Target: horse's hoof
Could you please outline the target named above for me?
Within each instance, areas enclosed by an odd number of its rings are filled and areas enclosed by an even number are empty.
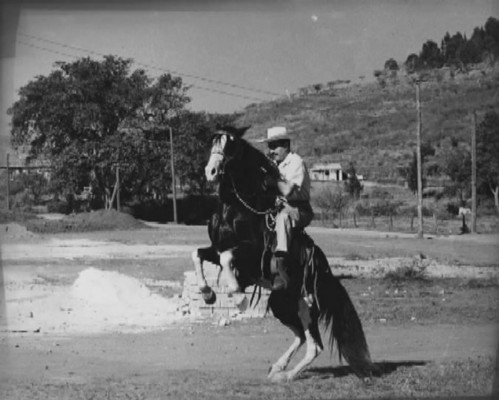
[[[281,367],[275,366],[276,365],[271,365],[269,368],[267,377],[270,379],[276,374],[280,373],[285,370]]]
[[[364,377],[362,380],[363,384],[367,386],[371,386],[373,383],[373,381],[371,377]]]
[[[284,373],[285,369],[287,369],[282,366],[276,365],[272,365],[269,367],[269,371],[267,374],[267,379],[268,377],[271,381],[274,375],[280,374]]]
[[[245,293],[239,292],[237,293],[232,293],[230,297],[231,297],[234,305],[238,308],[240,312],[244,312],[248,307],[249,305],[249,301],[246,296]]]
[[[277,372],[273,374],[269,375],[269,378],[272,382],[277,383],[288,382],[291,380],[287,372],[281,371],[283,372]]]
[[[214,291],[208,286],[205,287],[200,289],[202,296],[203,299],[205,303],[210,305],[215,303],[216,299],[216,295]]]

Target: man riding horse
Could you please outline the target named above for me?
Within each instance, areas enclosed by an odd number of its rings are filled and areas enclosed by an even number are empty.
[[[275,221],[276,243],[273,262],[276,275],[273,281],[272,290],[287,290],[290,281],[289,270],[290,266],[289,251],[292,240],[293,230],[302,229],[309,225],[313,217],[313,212],[310,203],[310,177],[306,166],[302,158],[296,153],[291,151],[291,139],[285,127],[278,126],[267,129],[267,138],[259,141],[267,143],[270,157],[277,165],[281,176],[277,186],[281,195],[277,199],[279,211]]]
[[[358,377],[369,380],[372,374],[373,367],[361,322],[350,297],[338,278],[333,275],[325,254],[302,229],[311,222],[313,214],[309,203],[310,181],[306,168],[301,158],[290,150],[290,140],[284,127],[275,127],[268,130],[266,139],[274,162],[244,139],[243,135],[248,128],[228,127],[217,129],[213,136],[210,156],[205,168],[206,179],[217,184],[218,205],[208,224],[208,233],[211,244],[193,251],[192,256],[200,291],[206,304],[216,304],[216,294],[208,284],[204,272],[204,261],[216,264],[225,275],[228,293],[236,297],[243,296],[247,286],[256,285],[273,289],[268,299],[268,307],[279,320],[293,332],[295,339],[285,353],[270,367],[269,378],[274,381],[293,380],[321,353],[324,348],[319,329],[320,322],[330,334],[329,343],[331,347],[336,343],[340,357],[344,357]],[[278,276],[274,279],[267,273],[268,259],[271,254],[270,246],[275,248]],[[292,369],[288,370],[291,359],[305,343],[306,354]],[[274,218],[277,203],[282,205]],[[278,244],[273,246],[275,236]]]

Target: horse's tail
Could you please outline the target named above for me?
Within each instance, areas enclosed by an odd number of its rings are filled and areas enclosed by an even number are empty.
[[[326,257],[320,248],[315,246],[313,258],[314,266],[314,279],[313,290],[319,310],[319,319],[331,333],[330,340],[331,352],[336,341],[340,359],[344,358],[359,377],[364,378],[371,376],[374,368],[371,359],[370,354],[360,319],[346,290],[338,278],[333,275]]]

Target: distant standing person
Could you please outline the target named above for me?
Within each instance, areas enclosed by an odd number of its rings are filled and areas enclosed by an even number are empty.
[[[272,290],[285,290],[289,285],[290,280],[289,273],[289,250],[292,239],[293,228],[299,227],[303,228],[309,225],[313,218],[313,212],[310,202],[310,177],[306,166],[302,158],[296,153],[291,151],[291,139],[285,127],[278,126],[267,129],[267,138],[260,140],[267,143],[270,158],[276,163],[280,172],[281,179],[276,183],[281,194],[277,199],[280,209],[276,217],[276,245],[273,262],[277,273],[273,280]]]

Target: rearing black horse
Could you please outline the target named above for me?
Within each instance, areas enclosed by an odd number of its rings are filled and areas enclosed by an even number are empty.
[[[213,139],[210,158],[205,169],[207,179],[218,183],[219,206],[209,222],[208,231],[212,246],[195,250],[192,254],[199,286],[205,302],[212,304],[217,297],[206,281],[203,270],[203,260],[219,265],[226,278],[231,293],[241,293],[247,286],[254,285],[271,288],[270,277],[265,273],[267,236],[271,233],[271,217],[278,192],[275,183],[279,176],[279,170],[264,154],[250,145],[242,137],[247,128],[223,127],[216,132]],[[275,381],[292,380],[309,365],[324,350],[319,330],[319,322],[323,323],[330,332],[330,347],[336,342],[340,357],[344,358],[358,376],[366,380],[370,379],[373,367],[361,323],[347,292],[338,279],[334,277],[324,254],[302,230],[296,234],[292,248],[291,283],[286,291],[275,291],[270,294],[268,304],[275,317],[292,330],[295,336],[294,342],[270,369],[269,378]],[[290,371],[285,371],[291,359],[306,341],[307,346],[304,358]]]

